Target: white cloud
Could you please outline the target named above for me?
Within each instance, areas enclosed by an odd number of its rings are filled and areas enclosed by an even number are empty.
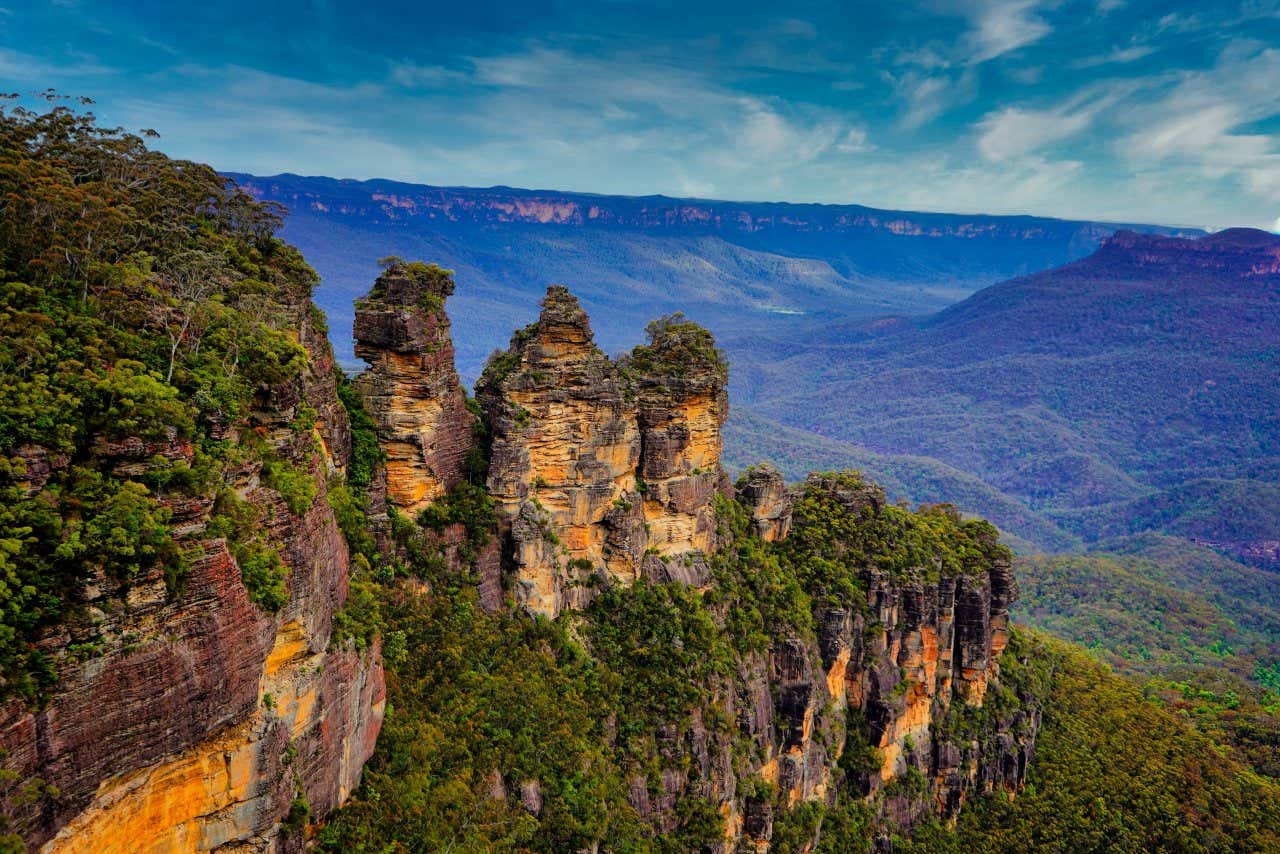
[[[1073,62],[1072,67],[1080,69],[1094,68],[1105,65],[1130,63],[1146,57],[1156,52],[1155,48],[1149,45],[1136,44],[1123,48],[1116,48],[1107,53],[1083,57]]]
[[[875,146],[869,143],[867,131],[862,128],[851,128],[845,134],[835,145],[835,149],[843,154],[863,153],[875,150]]]
[[[464,73],[441,66],[424,65],[412,62],[397,62],[391,64],[390,73],[392,81],[399,85],[411,88],[436,88],[465,81],[466,77]]]
[[[1207,178],[1232,178],[1248,193],[1270,201],[1280,201],[1280,137],[1250,130],[1251,125],[1280,116],[1280,103],[1275,96],[1275,81],[1280,80],[1280,49],[1253,49],[1229,47],[1212,69],[1184,74],[1162,99],[1136,104],[1125,114],[1132,130],[1117,143],[1117,152],[1135,162],[1165,164],[1170,168],[1184,168]]]
[[[1092,115],[1085,112],[1034,111],[1011,107],[989,115],[979,123],[980,136],[977,146],[988,161],[1003,161],[1026,154],[1079,133],[1091,123]]]
[[[961,100],[956,91],[956,83],[948,73],[927,74],[915,71],[910,71],[891,79],[898,95],[905,107],[900,123],[903,129],[912,130],[922,127],[945,112],[949,108],[954,106]]]
[[[965,15],[972,26],[967,38],[973,52],[969,60],[973,63],[982,63],[1039,41],[1052,31],[1052,27],[1037,11],[1041,4],[1036,0],[977,0],[967,5]]]
[[[989,113],[977,125],[979,150],[988,161],[1004,161],[1031,153],[1073,137],[1088,129],[1102,113],[1132,91],[1134,83],[1096,86],[1079,93],[1057,107],[1039,110],[1013,106]]]

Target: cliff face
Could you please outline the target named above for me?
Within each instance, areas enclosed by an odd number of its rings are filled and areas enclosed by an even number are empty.
[[[358,303],[355,322],[356,355],[371,364],[360,376],[360,391],[379,431],[380,443],[385,454],[386,500],[412,516],[462,480],[465,453],[471,445],[474,418],[468,410],[454,365],[454,351],[443,301],[454,291],[449,272],[420,264],[395,264],[378,279],[369,295]]]
[[[601,583],[631,584],[638,578],[706,583],[705,555],[715,546],[710,500],[722,478],[720,428],[727,414],[726,373],[707,332],[689,323],[660,323],[651,328],[652,342],[617,364],[594,345],[587,317],[566,288],[549,288],[539,320],[514,336],[510,350],[494,359],[476,387],[493,435],[488,487],[497,505],[501,530],[509,542],[517,602],[530,611],[554,616],[563,609],[588,605]]]
[[[649,547],[664,557],[694,552],[710,553],[714,547],[715,524],[710,500],[724,476],[719,462],[723,448],[721,429],[728,415],[727,369],[707,332],[676,316],[650,324],[650,345],[638,347],[623,361],[623,369],[633,382],[641,440],[639,474],[643,478],[645,520],[649,527]]]
[[[227,846],[266,850],[300,846],[302,818],[281,834],[285,820],[305,802],[314,818],[330,813],[355,788],[378,734],[385,700],[379,649],[331,643],[334,616],[348,591],[348,550],[327,500],[326,485],[343,467],[351,443],[346,417],[336,395],[332,356],[322,328],[316,328],[308,299],[284,308],[308,357],[304,369],[287,382],[259,389],[248,418],[222,427],[220,438],[262,449],[226,471],[221,500],[241,502],[258,518],[259,533],[287,570],[285,599],[275,614],[252,603],[229,540],[208,530],[219,511],[214,495],[165,498],[173,531],[193,559],[185,580],[173,594],[160,567],[126,586],[102,576],[86,584],[83,611],[44,642],[61,656],[57,687],[39,709],[14,699],[0,707],[0,748],[15,779],[0,783],[0,804],[33,850],[90,852],[201,851]],[[97,442],[93,465],[142,479],[157,466],[196,460],[191,443],[127,441]],[[311,484],[302,502],[270,485],[263,458],[297,472]]]
[[[673,806],[689,795],[711,798],[726,819],[726,852],[741,845],[767,852],[776,811],[808,801],[831,805],[842,791],[875,804],[875,824],[887,830],[907,828],[928,816],[952,819],[969,796],[1000,790],[1016,792],[1024,781],[1039,723],[1041,697],[1004,698],[984,714],[989,686],[999,679],[999,657],[1008,639],[1008,607],[1016,595],[1010,562],[991,539],[982,544],[994,556],[958,572],[920,565],[894,570],[867,564],[855,577],[859,591],[847,605],[815,606],[815,636],[777,634],[766,652],[743,657],[733,678],[709,692],[708,705],[719,704],[735,722],[736,735],[750,746],[746,752],[710,729],[698,714],[685,729],[660,737],[666,763],[693,769],[689,774],[663,774],[661,797],[633,788],[632,804],[650,823],[670,829],[679,825]],[[795,522],[801,537],[812,537],[820,523],[815,509],[874,528],[889,513],[882,490],[845,475],[813,475],[798,490],[788,494],[776,472],[761,466],[741,479],[736,496],[747,512],[745,525],[774,534],[792,527],[792,503],[806,505]],[[808,553],[808,544],[788,544],[784,534],[775,538],[781,549]],[[819,535],[842,548],[850,545],[825,528]],[[761,798],[751,781],[764,782],[776,796]]]
[[[615,365],[594,344],[587,317],[566,289],[550,288],[538,322],[516,334],[510,350],[495,360],[476,388],[493,433],[488,488],[498,510],[503,535],[509,540],[516,601],[528,610],[554,617],[562,608],[585,606],[600,579],[628,585],[638,577],[646,546],[641,496],[637,490],[636,467],[640,457],[640,436],[634,404]]]
[[[494,355],[476,387],[484,429],[460,418],[412,421],[414,448],[488,448],[487,493],[480,502],[473,486],[443,494],[433,466],[404,467],[402,494],[442,496],[396,535],[407,570],[433,581],[442,569],[480,581],[481,601],[493,609],[505,591],[523,611],[558,619],[600,665],[599,684],[640,683],[635,700],[651,711],[621,707],[609,692],[595,697],[594,716],[605,720],[593,751],[592,782],[617,773],[625,803],[610,802],[610,815],[635,815],[648,830],[683,839],[690,804],[704,803],[724,821],[715,850],[768,850],[775,820],[793,820],[797,806],[870,809],[869,821],[886,831],[906,828],[931,815],[951,819],[971,794],[1021,787],[1039,723],[1038,698],[989,689],[1000,677],[998,659],[1008,639],[1008,607],[1015,595],[1009,555],[986,522],[965,522],[949,509],[908,510],[888,504],[882,491],[852,474],[815,475],[793,490],[770,465],[753,467],[731,488],[720,465],[721,431],[727,412],[727,367],[706,330],[675,315],[650,324],[648,343],[613,361],[596,347],[587,316],[566,288],[551,287],[536,322],[515,333],[508,350]],[[369,331],[361,336],[362,355],[374,366],[360,384],[369,395],[380,435],[390,450],[401,440],[404,416],[461,396],[453,369],[439,361],[414,361],[415,379],[379,398],[398,336]],[[535,822],[566,808],[559,778],[534,774],[527,760],[508,769],[502,756],[481,776],[476,798]],[[696,666],[717,661],[674,697],[647,665],[631,672],[631,655],[656,655],[675,660],[698,648]],[[498,535],[481,550],[463,550],[459,507],[475,514],[490,501]],[[360,329],[384,328],[386,282],[381,280],[356,321]],[[495,616],[485,631],[512,631],[510,653],[516,656],[524,621]],[[432,316],[430,353],[450,352],[442,316]],[[414,595],[454,596],[418,583]],[[625,590],[641,581],[677,586]],[[394,310],[402,326],[417,310]],[[419,305],[422,297],[410,292],[400,305]]]

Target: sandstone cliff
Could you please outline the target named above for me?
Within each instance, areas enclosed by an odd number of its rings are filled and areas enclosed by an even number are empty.
[[[462,479],[465,453],[471,445],[474,416],[469,413],[454,365],[454,351],[443,303],[455,286],[448,271],[417,263],[394,263],[379,277],[369,295],[358,302],[355,323],[356,354],[371,366],[359,376],[359,385],[367,408],[374,419],[385,456],[386,500],[412,516],[446,493]]]
[[[16,698],[0,706],[0,755],[13,780],[0,779],[0,803],[32,850],[82,852],[269,850],[300,847],[307,818],[324,817],[357,786],[381,724],[385,696],[379,649],[332,642],[334,616],[348,592],[348,551],[325,493],[331,478],[341,478],[350,446],[347,419],[336,394],[331,348],[307,298],[279,308],[307,356],[305,367],[286,381],[259,389],[248,417],[218,428],[218,439],[256,450],[228,469],[218,489],[194,498],[176,491],[161,498],[172,514],[171,528],[190,557],[190,571],[174,593],[161,566],[125,586],[102,575],[88,581],[81,612],[43,642],[58,662],[56,687],[37,709]],[[196,462],[190,442],[125,440],[95,442],[93,465],[142,480],[157,466]],[[252,536],[264,546],[253,556],[276,555],[285,574],[283,601],[274,613],[251,601],[233,543],[236,536]],[[224,509],[230,503],[254,520],[252,532],[226,533]]]
[[[727,370],[707,331],[676,318],[651,325],[651,342],[616,364],[595,346],[587,317],[566,288],[549,288],[538,321],[515,335],[508,351],[494,356],[477,385],[477,396],[494,437],[487,486],[497,505],[502,533],[508,542],[517,602],[532,612],[555,616],[563,609],[586,606],[601,584],[629,584],[641,577],[705,584],[705,554],[715,546],[710,500],[722,477],[720,428],[727,414]]]
[[[598,596],[643,580],[705,588],[719,620],[727,622],[735,608],[759,615],[771,594],[757,587],[771,562],[794,574],[810,596],[812,628],[799,616],[766,618],[767,644],[740,652],[732,675],[697,685],[701,696],[683,721],[665,724],[642,739],[661,773],[636,774],[630,781],[628,804],[656,832],[676,832],[690,798],[710,801],[724,818],[726,851],[740,844],[766,851],[775,810],[851,797],[874,806],[879,826],[905,828],[928,816],[953,817],[969,794],[1021,786],[1039,722],[1035,697],[1021,697],[982,711],[1008,635],[1008,607],[1015,594],[1009,555],[986,523],[964,522],[946,508],[910,513],[887,503],[881,490],[852,475],[815,475],[794,491],[770,465],[753,467],[730,489],[720,465],[721,429],[727,414],[727,368],[708,332],[676,315],[650,324],[648,342],[615,362],[596,348],[587,316],[567,289],[551,287],[536,322],[514,334],[509,350],[494,355],[476,389],[492,443],[486,484],[497,514],[510,594],[523,610],[590,627],[604,618]],[[488,788],[538,817],[544,809],[542,782],[505,776],[496,769]],[[463,426],[426,426],[421,442],[455,444]],[[438,377],[421,379],[418,395],[457,387],[451,370],[440,365]],[[414,411],[412,391],[398,408]],[[372,363],[385,358],[364,345]],[[733,726],[712,723],[726,715]]]
[[[863,561],[866,546],[896,524],[899,510],[886,504],[882,491],[852,475],[816,475],[789,494],[775,471],[760,466],[742,477],[736,495],[744,510],[722,533],[726,550],[742,547],[744,537],[757,538],[762,518],[770,535],[795,525],[794,539],[774,537],[783,560],[852,560],[859,564],[849,599],[814,603],[814,635],[781,633],[772,638],[766,650],[743,656],[732,679],[709,688],[705,708],[685,728],[658,735],[664,767],[694,769],[686,773],[663,773],[657,797],[637,779],[630,802],[655,827],[671,829],[679,825],[675,806],[692,794],[717,802],[726,821],[726,850],[768,850],[775,813],[808,802],[831,805],[841,798],[865,799],[875,807],[875,823],[885,832],[902,830],[929,816],[953,819],[969,796],[997,790],[1016,792],[1022,785],[1033,750],[1042,697],[1003,697],[984,712],[989,686],[999,679],[999,657],[1008,638],[1008,606],[1016,595],[1008,553],[995,543],[993,528],[973,526],[970,547],[984,554],[963,567],[938,552],[916,554],[922,561],[893,567]],[[718,705],[736,722],[728,737],[707,725],[705,715]]]

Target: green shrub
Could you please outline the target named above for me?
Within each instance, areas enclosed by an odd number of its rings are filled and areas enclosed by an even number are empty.
[[[261,474],[263,483],[280,493],[291,513],[300,515],[306,512],[314,502],[318,489],[315,479],[309,472],[279,460],[270,460],[263,463]]]

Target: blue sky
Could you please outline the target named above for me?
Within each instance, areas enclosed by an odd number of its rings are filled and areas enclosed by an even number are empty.
[[[48,86],[97,99],[99,115],[114,123],[160,130],[163,150],[231,170],[391,178],[437,184],[518,186],[629,194],[659,193],[748,200],[853,202],[891,208],[1051,215],[1219,227],[1280,225],[1280,0],[1224,0],[1214,3],[1149,3],[1136,0],[927,0],[919,3],[579,2],[456,0],[447,3],[328,0],[192,3],[79,0],[0,0],[0,86],[20,92]]]

